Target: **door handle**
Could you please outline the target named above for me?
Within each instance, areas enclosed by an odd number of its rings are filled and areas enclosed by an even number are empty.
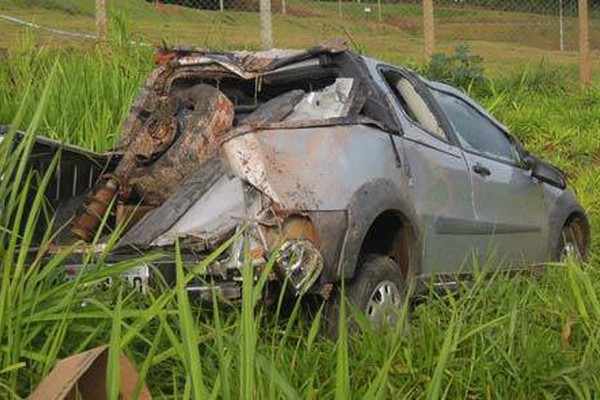
[[[490,176],[491,174],[490,170],[486,167],[478,163],[472,167],[473,172],[479,175],[484,176]]]

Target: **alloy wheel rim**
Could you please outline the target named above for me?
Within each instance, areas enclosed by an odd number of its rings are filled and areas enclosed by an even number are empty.
[[[571,242],[568,242],[564,244],[561,254],[560,259],[561,264],[562,263],[566,263],[570,261],[571,260],[580,260],[580,255],[578,250],[575,244]]]
[[[560,256],[560,262],[565,263],[573,260],[578,261],[583,261],[583,256],[581,250],[579,247],[578,238],[575,232],[574,227],[572,223],[564,229],[562,233],[562,237],[563,245]]]
[[[394,323],[398,320],[396,311],[400,303],[400,293],[395,283],[386,280],[379,283],[372,292],[369,298],[366,309],[366,315],[369,320],[380,325],[383,322]]]

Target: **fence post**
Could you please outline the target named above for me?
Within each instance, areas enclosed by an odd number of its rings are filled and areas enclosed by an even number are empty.
[[[107,17],[106,0],[95,0],[95,7],[96,15],[95,13],[97,35],[100,41],[106,40],[107,30]]]
[[[433,0],[423,0],[423,17],[424,51],[424,55],[427,62],[428,62],[435,51],[434,9],[433,4]]]
[[[589,23],[588,0],[578,0],[579,22],[579,41],[580,63],[580,75],[581,83],[585,86],[589,86],[591,79],[591,66],[589,40]]]
[[[262,48],[266,50],[273,48],[272,29],[271,0],[260,0],[260,18],[261,40]]]
[[[563,52],[565,51],[564,40],[564,21],[563,0],[559,0],[559,26],[560,44],[559,42],[560,51]]]

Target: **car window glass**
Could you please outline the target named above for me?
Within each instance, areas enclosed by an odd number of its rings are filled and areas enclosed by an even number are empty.
[[[453,128],[461,146],[466,150],[512,163],[518,163],[518,158],[515,148],[502,130],[464,101],[452,95],[435,90],[431,90],[433,94]]]
[[[406,114],[411,120],[439,138],[446,140],[445,135],[440,126],[435,116],[425,101],[412,84],[398,72],[386,71],[383,74],[386,81],[392,90]]]

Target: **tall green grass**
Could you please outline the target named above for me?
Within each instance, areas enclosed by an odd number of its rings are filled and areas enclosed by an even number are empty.
[[[155,255],[105,268],[104,261],[85,258],[85,270],[73,281],[64,281],[63,267],[70,250],[46,258],[31,248],[30,229],[44,215],[42,189],[30,207],[25,198],[26,187],[43,188],[53,170],[40,177],[25,168],[34,133],[47,133],[71,143],[102,149],[112,144],[124,114],[148,67],[143,54],[132,56],[101,48],[88,52],[57,55],[43,51],[11,56],[9,65],[0,65],[0,90],[10,98],[1,98],[0,118],[29,132],[17,148],[8,148],[9,139],[0,143],[0,175],[15,177],[0,180],[0,274],[0,398],[26,397],[59,359],[97,345],[110,344],[107,391],[114,399],[118,390],[118,352],[123,351],[137,364],[140,377],[137,388],[146,383],[156,398],[325,398],[467,398],[596,398],[600,392],[600,273],[596,267],[598,250],[595,241],[591,265],[555,265],[542,277],[520,276],[510,278],[499,272],[489,281],[477,274],[472,285],[460,286],[456,292],[441,295],[432,290],[419,298],[410,318],[410,328],[366,329],[361,333],[340,336],[335,342],[321,335],[323,309],[309,310],[294,302],[289,313],[274,312],[283,308],[283,298],[269,308],[258,303],[269,269],[256,282],[249,268],[244,269],[243,303],[235,307],[217,304],[204,309],[188,298],[183,287],[208,266],[230,243],[191,270],[185,268],[177,257],[177,286],[150,292],[148,296],[138,295],[117,279],[122,271],[144,262],[151,264]],[[600,127],[596,112],[597,94],[562,87],[539,93],[526,88],[527,76],[495,79],[494,88],[478,95],[532,149],[557,163],[572,175],[571,183],[591,212],[594,229],[598,224],[597,140],[593,135]],[[116,282],[108,291],[97,286],[109,276]],[[30,249],[36,258],[25,257]],[[341,314],[354,312],[345,307]]]
[[[152,66],[150,49],[136,46],[99,47],[86,50],[79,49],[52,51],[45,48],[34,48],[32,44],[24,44],[22,49],[9,53],[0,65],[0,122],[11,123],[17,111],[22,107],[24,115],[23,122],[17,127],[25,129],[27,123],[32,120],[53,67],[55,64],[54,81],[47,94],[47,104],[36,128],[47,136],[100,151],[108,150],[113,146],[120,132],[123,116],[127,112]],[[29,86],[29,98],[24,98],[24,90]]]

